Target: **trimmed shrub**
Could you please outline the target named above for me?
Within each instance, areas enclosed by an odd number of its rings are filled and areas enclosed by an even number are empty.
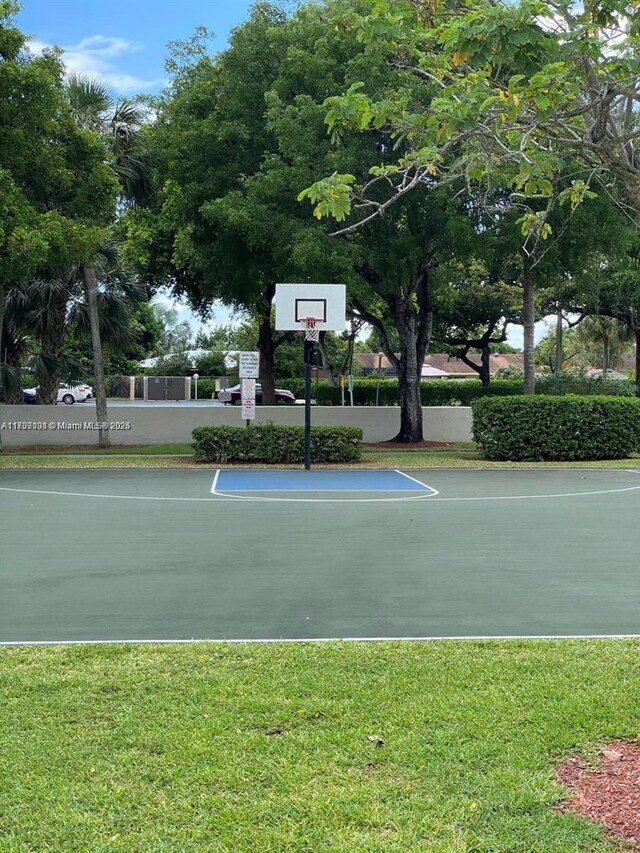
[[[486,397],[523,395],[524,391],[523,381],[519,379],[493,379],[488,388],[484,388],[479,380],[449,380],[433,379],[421,381],[421,399],[424,406],[470,405],[473,400]],[[633,381],[565,374],[556,374],[536,377],[536,393],[542,395],[564,395],[568,394],[608,396],[636,396],[637,390]],[[319,406],[341,406],[341,388],[330,387],[325,380],[312,379],[312,396]],[[375,406],[377,379],[356,379],[354,383],[354,404],[358,406]],[[396,379],[381,379],[379,389],[379,406],[397,406],[399,402],[399,387]],[[299,398],[304,397],[304,380],[286,380],[282,385],[288,388]],[[349,392],[345,387],[345,402],[349,404]]]
[[[198,378],[197,383],[198,399],[211,399],[215,391],[215,378]],[[195,399],[196,380],[192,378],[191,383],[191,399]]]
[[[291,391],[298,400],[304,398],[304,390],[305,384],[304,379],[296,378],[294,379],[291,378],[283,380],[276,380],[275,386],[281,388]],[[315,377],[312,381],[312,398],[315,394],[316,382]]]
[[[556,373],[537,377],[536,382],[536,393],[550,395],[561,395],[570,394],[587,395],[628,396],[632,397],[637,395],[636,385],[631,381],[600,376],[592,377],[567,373]]]
[[[451,405],[451,401],[461,401],[455,405],[471,406],[472,401],[482,397],[507,396],[522,395],[524,390],[523,380],[493,380],[488,387],[484,388],[479,380],[429,380],[421,383],[421,395],[423,406],[438,406]]]
[[[534,395],[508,399],[487,398],[473,402],[473,436],[488,459],[516,461],[562,461],[624,458],[634,451],[640,449],[640,400],[620,397],[567,395],[562,397]]]
[[[276,464],[299,463],[304,462],[304,427],[273,424],[254,424],[249,427],[222,426],[218,427],[196,427],[192,434],[196,461],[209,463],[248,462]],[[342,426],[318,426],[311,429],[311,458],[313,462],[354,462],[360,460],[363,432],[361,428]]]
[[[479,380],[437,380],[421,381],[421,393],[422,405],[427,406],[469,405],[472,400],[485,396],[495,396],[523,394],[523,382],[516,380],[494,380],[488,388],[483,388]],[[376,406],[377,379],[359,379],[354,381],[354,404],[358,406]],[[382,379],[379,388],[379,406],[399,406],[399,386],[396,379]],[[324,381],[320,381],[314,389],[314,395],[318,405],[341,405],[341,391],[339,387],[332,388]],[[349,392],[345,388],[345,402],[349,403]]]
[[[106,395],[112,397],[125,398],[129,398],[130,392],[130,386],[129,377],[123,376],[106,376],[104,378]]]

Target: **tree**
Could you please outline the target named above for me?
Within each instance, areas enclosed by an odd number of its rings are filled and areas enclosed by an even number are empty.
[[[67,81],[67,95],[70,108],[79,127],[98,136],[110,153],[105,159],[118,186],[120,198],[124,202],[145,201],[150,191],[148,179],[149,165],[145,151],[141,144],[140,130],[144,116],[140,109],[128,100],[116,101],[105,86],[98,81],[73,75]],[[98,307],[98,278],[94,259],[89,255],[82,266],[81,272],[89,320],[93,354],[97,417],[99,424],[99,447],[110,446],[102,348]]]
[[[12,25],[12,15],[18,10],[14,3],[2,2],[0,6],[0,145],[3,161],[0,178],[3,190],[0,257],[4,267],[0,273],[0,353],[6,348],[2,345],[5,305],[10,302],[14,334],[20,337],[19,318],[42,294],[37,285],[45,280],[61,275],[96,251],[106,235],[101,225],[112,216],[115,206],[115,186],[104,163],[106,152],[92,133],[79,129],[72,119],[62,82],[62,68],[56,51],[34,58],[25,52],[25,36]],[[43,376],[49,375],[52,363],[43,355],[40,361]],[[58,317],[63,308],[56,302]],[[56,325],[51,316],[50,329]]]
[[[50,54],[36,58],[25,56],[26,37],[14,26],[13,18],[20,8],[16,3],[0,0],[0,148],[2,155],[0,170],[0,384],[9,389],[17,384],[17,374],[7,363],[8,348],[4,342],[6,303],[8,290],[30,276],[47,255],[46,235],[49,217],[41,204],[56,170],[57,161],[50,157],[59,102],[60,65],[56,57]]]
[[[173,78],[165,94],[156,105],[158,120],[147,136],[157,158],[157,182],[162,194],[151,216],[130,215],[128,224],[131,249],[146,277],[168,282],[177,295],[185,296],[205,317],[213,299],[220,299],[237,309],[258,313],[263,317],[258,344],[262,355],[261,372],[264,401],[273,396],[273,354],[282,338],[272,335],[270,316],[275,283],[284,272],[282,260],[273,255],[286,256],[286,249],[281,250],[277,224],[269,221],[267,210],[257,210],[261,217],[251,222],[258,206],[245,199],[245,178],[258,170],[263,157],[269,149],[269,136],[264,113],[264,96],[281,62],[280,31],[286,17],[277,7],[258,3],[247,22],[233,33],[230,49],[216,58],[206,55],[206,31],[199,30],[190,42],[175,45],[167,66]],[[267,226],[271,233],[258,236],[260,226]],[[147,252],[149,243],[157,248]]]
[[[374,92],[361,81],[355,81],[339,96],[326,99],[326,123],[334,139],[353,129],[386,136],[388,143],[380,148],[380,159],[364,179],[342,168],[315,182],[300,195],[313,200],[316,216],[347,220],[337,233],[348,233],[382,215],[407,194],[428,186],[447,186],[464,179],[470,194],[504,188],[511,208],[519,210],[523,239],[520,255],[522,269],[525,382],[527,392],[534,391],[533,336],[536,285],[540,258],[549,253],[545,244],[553,230],[551,220],[563,202],[573,210],[594,194],[589,187],[599,182],[605,192],[619,201],[611,176],[623,182],[630,198],[640,200],[640,174],[633,149],[640,132],[637,125],[638,74],[634,46],[634,12],[625,4],[612,1],[583,9],[563,0],[501,4],[480,0],[453,8],[411,0],[346,4],[338,17],[341,25],[354,31],[372,56],[385,55],[396,81],[382,92]]]
[[[590,315],[583,320],[576,330],[576,339],[584,345],[590,362],[593,366],[601,368],[605,377],[610,369],[620,365],[622,356],[627,353],[634,338],[633,332],[628,325],[614,318],[598,315]]]
[[[151,306],[154,315],[158,322],[162,324],[163,332],[159,342],[158,351],[161,355],[182,351],[188,348],[192,339],[192,330],[188,321],[180,321],[178,317],[178,311],[174,308],[155,303]]]
[[[442,318],[436,334],[449,351],[478,373],[483,386],[488,387],[490,383],[490,354],[506,341],[509,320],[518,315],[519,288],[492,276],[484,263],[476,261],[465,265],[456,261],[449,265],[450,278],[439,300],[436,316]],[[468,356],[472,349],[480,353],[480,365]]]
[[[632,228],[625,234],[621,232],[620,241],[622,250],[618,258],[602,258],[600,263],[594,271],[589,283],[590,289],[584,300],[587,311],[612,318],[627,326],[635,340],[635,384],[640,390],[640,265],[638,260],[640,253],[637,234]]]
[[[563,333],[563,349],[562,358],[559,365],[557,355],[557,342],[556,331],[550,331],[540,340],[535,349],[536,365],[550,373],[570,373],[575,372],[582,373],[588,368],[589,364],[584,345],[576,338],[576,329],[569,329]]]

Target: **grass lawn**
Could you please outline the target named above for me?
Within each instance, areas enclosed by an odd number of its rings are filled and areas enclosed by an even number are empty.
[[[536,853],[614,851],[598,827],[552,809],[563,791],[554,781],[553,766],[573,751],[593,752],[597,745],[614,739],[640,737],[638,643],[633,641],[416,643],[54,647],[0,649],[0,850],[4,853],[97,851],[196,851],[240,853],[415,853]]]
[[[0,468],[153,468],[194,467],[193,450],[190,444],[170,444],[166,445],[122,446],[101,450],[97,447],[6,449],[0,454]],[[426,449],[403,449],[366,445],[363,450],[362,461],[354,466],[329,465],[325,467],[402,468],[508,468],[519,467],[523,468],[548,467],[627,468],[640,466],[640,452],[626,459],[589,462],[564,462],[526,463],[496,462],[483,459],[473,443],[459,443]],[[208,467],[228,467],[213,465]],[[258,465],[244,467],[264,467]]]

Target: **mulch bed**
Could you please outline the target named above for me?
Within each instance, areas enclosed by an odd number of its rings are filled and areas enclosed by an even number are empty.
[[[366,447],[372,447],[381,449],[400,450],[422,450],[437,447],[448,447],[451,443],[438,441],[427,441],[406,443],[389,440],[380,442],[362,443]]]
[[[640,850],[640,742],[617,741],[601,747],[598,766],[590,767],[584,757],[579,755],[570,756],[564,763],[556,768],[557,779],[571,792],[572,798],[561,801],[557,806],[558,811],[575,813],[599,823],[634,850]]]

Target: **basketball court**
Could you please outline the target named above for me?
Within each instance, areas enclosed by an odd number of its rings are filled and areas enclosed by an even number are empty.
[[[484,637],[640,635],[640,470],[585,469],[337,470],[209,469],[169,470],[3,470],[0,483],[0,637],[2,643],[104,641],[274,640]]]

